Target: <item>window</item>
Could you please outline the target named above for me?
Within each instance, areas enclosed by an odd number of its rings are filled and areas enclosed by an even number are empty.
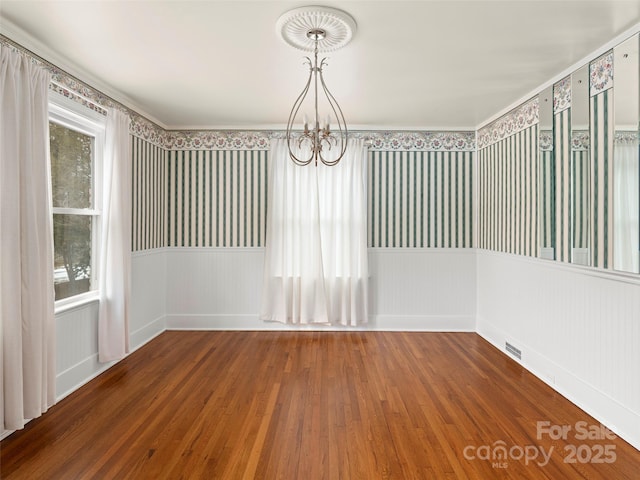
[[[104,117],[63,97],[51,93],[50,110],[50,144],[54,245],[54,282],[56,305],[62,304],[92,296],[98,289],[96,268],[99,256],[100,222],[100,188],[102,153],[104,138]]]

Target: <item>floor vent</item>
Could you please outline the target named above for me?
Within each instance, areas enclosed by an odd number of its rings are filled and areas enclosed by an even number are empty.
[[[509,343],[505,341],[505,347],[507,352],[508,352],[518,359],[521,359],[521,350],[518,349]]]

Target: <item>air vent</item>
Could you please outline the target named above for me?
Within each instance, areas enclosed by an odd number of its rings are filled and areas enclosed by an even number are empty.
[[[507,352],[508,352],[518,359],[521,359],[521,350],[518,349],[509,343],[505,341],[505,347]]]

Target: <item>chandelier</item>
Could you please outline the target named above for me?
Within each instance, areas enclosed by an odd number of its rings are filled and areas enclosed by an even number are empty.
[[[282,15],[277,22],[276,29],[286,43],[296,48],[313,53],[313,59],[306,57],[306,63],[309,67],[309,74],[306,84],[295,101],[288,118],[285,134],[290,158],[297,165],[304,166],[313,162],[317,166],[319,162],[328,166],[336,165],[344,156],[347,146],[347,125],[341,108],[327,86],[323,77],[323,68],[327,65],[326,58],[318,61],[319,52],[334,51],[346,45],[352,38],[356,25],[352,17],[342,11],[333,8],[313,6],[294,9]],[[294,125],[299,125],[299,113],[312,88],[313,92],[311,99],[313,107],[310,123],[303,108],[302,132],[294,132]],[[322,98],[326,112],[319,111],[319,102]],[[336,120],[333,127],[331,119]]]

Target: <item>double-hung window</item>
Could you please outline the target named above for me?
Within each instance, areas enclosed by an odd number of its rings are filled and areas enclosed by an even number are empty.
[[[96,298],[99,287],[97,267],[99,261],[101,181],[101,171],[104,140],[105,117],[96,112],[59,95],[51,93],[49,109],[50,145],[54,242],[54,288],[57,308],[74,303]]]

